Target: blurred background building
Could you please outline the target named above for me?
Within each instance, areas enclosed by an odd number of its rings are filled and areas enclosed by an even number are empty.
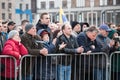
[[[31,1],[29,0],[0,0],[0,20],[1,18],[4,22],[4,20],[7,21],[13,20],[14,21],[18,24],[22,23],[21,22],[21,20],[26,19],[30,20],[29,19],[29,15],[25,13],[27,12],[24,11],[29,10],[31,10]],[[18,14],[16,11],[16,9],[22,10],[21,11],[20,10]]]
[[[0,19],[4,20],[11,19],[16,21],[16,23],[18,23],[22,20],[25,19],[29,19],[29,15],[24,13],[25,14],[20,14],[16,13],[15,9],[20,9],[24,12],[26,10],[31,10],[32,14],[33,23],[36,23],[39,18],[40,14],[44,12],[49,12],[51,17],[51,21],[59,21],[59,7],[61,6],[63,8],[64,12],[66,15],[69,21],[76,20],[80,22],[87,22],[93,25],[93,24],[97,26],[102,23],[106,23],[110,22],[111,23],[120,24],[120,0],[0,0],[1,7],[0,8]]]

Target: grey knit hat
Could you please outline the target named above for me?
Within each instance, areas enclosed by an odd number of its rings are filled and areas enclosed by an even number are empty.
[[[8,39],[12,38],[19,32],[16,30],[11,30],[8,34]]]
[[[31,24],[27,24],[25,27],[25,31],[27,32],[35,25]]]

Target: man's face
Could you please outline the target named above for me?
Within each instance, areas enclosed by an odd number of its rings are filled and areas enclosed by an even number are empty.
[[[107,37],[109,32],[105,30],[101,29],[100,30],[100,34],[105,37]]]
[[[2,30],[3,32],[7,32],[8,28],[7,29],[7,24],[2,24]]]
[[[9,30],[13,30],[15,27],[15,23],[14,25],[10,25],[8,26]]]
[[[41,19],[41,23],[44,24],[48,25],[50,22],[50,16],[48,15],[43,15],[43,18]]]
[[[51,28],[51,32],[54,32],[56,30],[58,26],[56,24],[52,23],[50,24],[49,25],[50,30]]]
[[[77,24],[73,29],[73,31],[78,32],[82,31],[81,30],[81,28],[80,24]]]
[[[32,36],[36,35],[36,27],[35,26],[31,28],[27,33],[32,35]]]
[[[71,35],[72,31],[71,25],[70,24],[66,24],[65,26],[65,30],[64,28],[63,33],[67,35]]]
[[[119,27],[118,25],[117,30],[120,30],[120,26]]]
[[[96,38],[98,33],[95,31],[91,32],[88,32],[88,37],[92,40],[90,41],[94,41]]]
[[[49,42],[49,35],[48,34],[44,34],[42,38],[43,41]]]
[[[26,22],[22,25],[22,29],[25,29],[25,26],[30,23],[28,22]]]

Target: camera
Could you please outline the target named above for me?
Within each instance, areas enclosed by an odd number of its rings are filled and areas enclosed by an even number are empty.
[[[113,40],[114,40],[120,43],[120,36],[116,36]]]

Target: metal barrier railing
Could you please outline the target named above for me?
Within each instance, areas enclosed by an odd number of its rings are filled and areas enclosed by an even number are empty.
[[[41,56],[41,55],[39,56],[27,55],[21,58],[20,71],[21,69],[19,79],[22,80],[22,79],[25,80],[27,79],[32,80],[53,80],[53,78],[56,80],[57,80],[57,76],[58,76],[57,74],[58,64],[61,65],[71,65],[72,57],[71,55],[63,54],[50,54],[47,56]],[[65,61],[63,61],[63,58],[65,58]]]
[[[16,59],[12,56],[4,55],[0,55],[0,80],[4,80],[3,79],[7,80],[7,78],[9,78],[13,79],[14,77],[14,80],[17,80],[17,75],[18,77],[17,70],[17,64]]]
[[[109,69],[110,73],[109,78],[111,80],[120,80],[120,51],[117,51],[115,52],[110,55],[110,71]]]
[[[108,56],[104,53],[92,53],[88,54],[84,53],[83,54],[77,55],[59,54],[50,54],[47,56],[38,56],[28,55],[21,57],[20,67],[19,71],[20,69],[19,79],[22,80],[27,80],[25,79],[34,80],[51,80],[55,79],[56,80],[60,80],[57,78],[62,78],[61,80],[93,80],[108,80]],[[62,72],[62,76],[61,74]],[[68,79],[69,78],[71,79]]]
[[[74,70],[73,74],[74,76],[73,75],[72,80],[108,80],[108,57],[105,53],[99,52],[101,53],[94,53],[86,54],[86,53],[79,55],[75,55],[75,58],[72,60],[74,60],[73,64],[74,62],[73,66],[75,66],[72,68],[77,70]],[[78,66],[80,67],[77,67]],[[103,77],[104,76],[106,77]]]

